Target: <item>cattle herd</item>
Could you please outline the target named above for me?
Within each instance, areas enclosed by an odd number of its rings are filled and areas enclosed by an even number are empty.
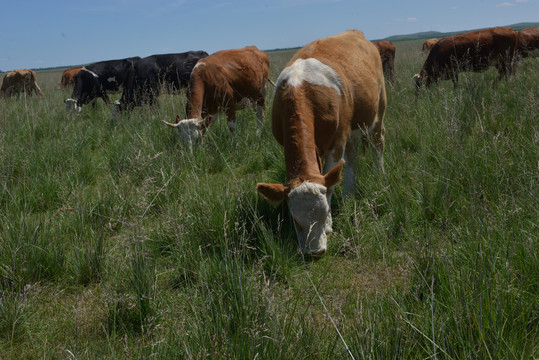
[[[191,147],[199,141],[218,113],[226,114],[230,131],[235,129],[235,111],[247,104],[256,105],[259,129],[264,121],[265,96],[268,82],[274,85],[275,93],[272,109],[272,134],[284,149],[287,183],[283,184],[258,183],[256,189],[271,203],[287,201],[302,253],[320,257],[326,250],[327,235],[333,231],[330,207],[333,188],[339,181],[341,170],[345,167],[344,190],[348,194],[354,190],[354,165],[360,139],[364,147],[372,143],[378,172],[383,173],[384,126],[383,121],[386,105],[385,77],[389,83],[394,81],[395,45],[388,41],[369,42],[360,31],[351,30],[311,42],[298,51],[283,69],[275,84],[268,77],[270,63],[266,54],[253,46],[237,49],[219,51],[209,56],[204,50],[104,61],[65,70],[61,80],[61,87],[73,86],[72,96],[65,100],[67,112],[79,114],[83,105],[96,102],[99,97],[112,107],[113,119],[123,112],[131,112],[135,106],[154,105],[161,89],[172,91],[187,88],[186,118],[182,120],[176,114],[176,123],[164,123],[179,130],[180,140]],[[509,28],[498,27],[424,41],[422,51],[428,53],[422,69],[413,79],[417,90],[450,78],[457,86],[459,71],[483,71],[494,65],[499,79],[515,74],[520,60],[539,50],[539,27],[515,31]],[[8,73],[3,80],[0,95],[9,96],[23,92],[43,95],[36,81],[36,73],[31,70],[15,70]],[[123,90],[120,101],[111,103],[106,92]]]

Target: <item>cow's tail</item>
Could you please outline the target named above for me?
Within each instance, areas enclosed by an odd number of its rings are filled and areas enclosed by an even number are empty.
[[[39,95],[44,97],[45,96],[44,94],[38,85],[37,82],[34,81],[34,86],[36,93],[40,94]]]
[[[35,73],[32,72],[31,74],[32,84],[33,82],[33,87],[36,93],[41,96],[43,97],[45,96],[43,92],[41,90],[37,83],[37,79],[36,78]]]

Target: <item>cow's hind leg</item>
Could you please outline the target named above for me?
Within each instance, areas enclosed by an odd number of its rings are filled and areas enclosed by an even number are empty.
[[[256,100],[257,110],[257,121],[258,119],[257,128],[257,135],[259,135],[264,124],[265,120],[265,102],[267,83],[267,79],[264,78],[262,84],[261,92],[259,97],[257,101]]]
[[[226,111],[227,120],[227,124],[228,128],[231,133],[234,133],[236,129],[236,112],[235,114],[236,108],[236,103],[232,101],[228,103],[228,105]]]
[[[323,174],[326,174],[336,166],[340,162],[343,155],[343,150],[338,148],[337,150],[333,150],[328,153],[324,158]],[[332,216],[330,211],[327,218],[325,226],[325,231],[327,235],[333,232],[332,227]],[[333,192],[333,186],[332,188],[328,188],[326,193],[326,197],[328,204],[331,209],[331,200]],[[345,174],[348,174],[348,162],[346,162],[345,167],[346,171]],[[345,190],[346,193],[346,187]]]
[[[373,130],[371,134],[372,140],[373,149],[375,157],[375,164],[378,171],[383,174],[384,172],[384,163],[383,159],[384,145],[384,137],[385,129],[381,120],[377,121]]]
[[[257,101],[257,111],[256,109],[257,117],[257,135],[259,135],[264,125],[265,119],[265,103],[264,99]]]

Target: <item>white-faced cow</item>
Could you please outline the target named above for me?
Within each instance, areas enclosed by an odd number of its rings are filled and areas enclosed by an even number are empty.
[[[518,49],[519,55],[525,58],[531,56],[535,57],[539,56],[539,27],[533,27],[518,31],[519,44]]]
[[[113,117],[123,110],[131,111],[136,106],[140,106],[144,104],[148,104],[152,106],[161,89],[164,88],[168,91],[175,91],[188,86],[191,73],[193,68],[199,59],[209,56],[205,51],[190,51],[183,53],[153,55],[135,61],[131,72],[128,77],[120,101],[114,102]]]
[[[257,183],[257,189],[269,202],[276,203],[286,199],[302,253],[317,256],[321,255],[326,251],[327,235],[332,232],[332,222],[330,206],[333,187],[339,182],[341,170],[345,165],[344,193],[353,193],[355,186],[354,170],[359,140],[369,141],[373,144],[377,168],[383,173],[384,126],[383,121],[386,105],[386,96],[383,69],[378,49],[359,32],[353,29],[331,37],[320,39],[307,45],[295,54],[278,77],[272,112],[272,132],[278,143],[283,146],[287,178],[287,184]]]
[[[426,60],[420,73],[414,76],[414,82],[418,90],[424,85],[428,86],[441,80],[451,79],[456,87],[458,81],[458,74],[462,71],[470,71],[479,72],[487,70],[491,66],[495,66],[498,71],[498,79],[514,73],[515,69],[515,59],[518,43],[518,37],[516,32],[510,28],[499,27],[490,29],[481,30],[445,37],[439,40],[432,48]]]
[[[17,94],[18,97],[20,97],[20,93],[24,92],[31,96],[33,91],[34,92],[41,96],[44,96],[43,92],[42,92],[37,83],[37,76],[34,70],[27,69],[20,69],[11,71],[5,75],[0,90],[0,95],[6,96],[8,97]]]
[[[115,91],[119,91],[124,84],[135,60],[140,59],[140,57],[132,57],[124,59],[103,61],[84,66],[76,75],[74,87],[71,98],[65,100],[67,112],[75,111],[79,114],[83,105],[93,101],[94,105],[97,98],[102,98],[108,106],[110,101],[106,92]]]
[[[264,114],[266,83],[268,79],[269,60],[266,54],[254,46],[249,46],[244,48],[219,51],[199,61],[193,69],[190,80],[188,99],[186,110],[187,119],[179,121],[179,116],[176,117],[177,124],[165,122],[167,125],[178,128],[181,140],[191,146],[199,140],[212,123],[212,117],[218,113],[224,112],[228,119],[228,127],[232,133],[235,129],[235,110],[243,108],[246,100],[257,105],[257,114],[259,125],[263,124]]]
[[[64,70],[64,71],[61,78],[60,88],[63,89],[67,87],[67,86],[74,85],[75,81],[75,77],[82,68],[82,66],[77,66],[79,67],[74,67]]]
[[[384,40],[380,41],[374,42],[373,43],[379,51],[382,62],[383,71],[385,76],[390,83],[394,81],[395,65],[394,65],[396,49],[395,45],[391,41]]]

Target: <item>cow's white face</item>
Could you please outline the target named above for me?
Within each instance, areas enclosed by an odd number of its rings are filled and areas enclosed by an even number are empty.
[[[112,116],[112,120],[116,121],[117,120],[121,117],[121,104],[119,100],[117,100],[113,102]]]
[[[291,216],[293,220],[300,247],[303,254],[307,254],[315,256],[319,256],[324,254],[327,246],[326,223],[331,220],[330,215],[330,207],[326,198],[327,188],[324,186],[306,181],[288,193],[288,205]]]
[[[181,141],[186,144],[191,148],[193,144],[197,144],[202,136],[202,121],[198,119],[185,119],[176,124],[176,128],[178,129]]]
[[[415,88],[418,89],[421,87],[422,83],[422,79],[420,74],[416,74],[413,76],[413,80]]]
[[[71,98],[69,98],[65,100],[64,101],[66,105],[66,110],[69,114],[70,113],[76,112],[77,114],[81,112],[82,107],[78,105],[76,100]]]

